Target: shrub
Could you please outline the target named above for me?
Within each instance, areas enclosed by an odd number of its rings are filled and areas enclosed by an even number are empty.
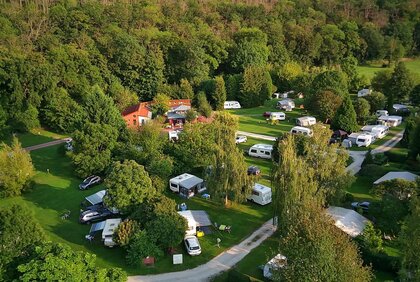
[[[228,277],[227,281],[232,282],[248,282],[250,281],[249,277],[241,273],[234,269],[228,272]]]
[[[385,168],[375,164],[368,164],[363,167],[362,168],[359,173],[362,176],[368,176],[374,178],[378,178],[382,176],[386,173]]]
[[[344,201],[347,202],[352,202],[354,201],[354,197],[353,194],[346,192],[345,194]]]
[[[403,151],[399,151],[391,150],[386,152],[385,151],[385,156],[387,156],[389,161],[394,162],[401,163],[405,163],[405,162],[407,159],[407,153]]]

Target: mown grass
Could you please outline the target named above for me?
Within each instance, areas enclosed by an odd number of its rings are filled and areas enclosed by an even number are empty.
[[[21,143],[23,147],[27,147],[44,143],[52,141],[57,139],[61,139],[67,137],[67,136],[60,134],[55,133],[41,128],[37,128],[39,129],[34,129],[29,132],[25,133],[19,133],[11,134],[5,137],[2,141],[8,144],[11,142],[13,135],[16,136]]]
[[[372,79],[377,72],[384,70],[391,70],[395,67],[394,66],[386,68],[382,67],[382,64],[378,63],[372,63],[374,64],[359,66],[358,65],[357,70],[360,75],[365,75],[368,79]],[[409,70],[413,73],[420,73],[420,59],[417,59],[413,60],[408,60],[404,62],[404,63]]]
[[[168,194],[179,203],[185,201],[190,209],[201,209],[207,211],[212,221],[221,224],[231,225],[233,230],[230,234],[217,231],[200,239],[203,252],[201,256],[191,257],[186,254],[181,244],[177,249],[184,254],[184,264],[172,266],[172,257],[168,255],[159,259],[153,268],[146,268],[140,265],[132,266],[126,264],[124,250],[118,247],[111,249],[104,247],[102,242],[97,237],[91,244],[84,238],[89,232],[91,226],[79,224],[78,219],[80,204],[86,196],[103,189],[102,184],[87,191],[79,191],[78,186],[81,180],[73,174],[73,168],[69,159],[65,156],[63,146],[59,145],[30,152],[37,171],[32,190],[28,191],[21,196],[0,200],[0,206],[7,206],[15,203],[24,205],[33,211],[36,218],[40,223],[51,241],[64,243],[79,251],[87,251],[96,255],[98,267],[119,267],[125,270],[129,275],[158,273],[176,271],[192,268],[206,262],[231,246],[240,242],[258,228],[272,216],[271,205],[263,207],[253,204],[247,203],[226,208],[218,202],[196,198],[185,200],[174,194]],[[70,219],[62,220],[61,216],[65,210],[71,210]],[[221,249],[215,246],[217,237],[222,238]]]

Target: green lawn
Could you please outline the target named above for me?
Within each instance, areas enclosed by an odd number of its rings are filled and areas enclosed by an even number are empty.
[[[372,64],[370,65],[363,66],[359,66],[358,65],[357,70],[360,75],[364,75],[370,79],[372,79],[376,72],[378,72],[384,70],[389,70],[393,68],[384,68],[383,69],[382,64]],[[420,59],[416,59],[414,60],[409,60],[404,62],[408,69],[413,73],[420,73]]]
[[[18,138],[22,145],[22,147],[26,147],[44,143],[58,139],[61,139],[67,137],[67,136],[51,132],[41,128],[37,129],[34,129],[29,132],[25,133],[15,133],[15,136]],[[12,135],[8,135],[3,141],[7,142],[5,143],[10,143],[12,139]]]
[[[184,265],[173,266],[171,257],[167,255],[159,260],[153,268],[135,267],[126,265],[124,251],[120,248],[111,249],[104,247],[101,241],[97,239],[91,244],[84,238],[91,226],[79,224],[78,219],[80,203],[85,197],[103,188],[101,185],[87,191],[79,191],[78,186],[81,180],[74,175],[72,166],[69,159],[64,154],[64,147],[59,145],[30,152],[38,174],[34,178],[35,183],[32,190],[27,192],[22,196],[0,200],[0,206],[5,206],[15,203],[19,203],[30,208],[52,241],[68,244],[75,250],[86,251],[96,254],[98,267],[122,267],[129,275],[167,272],[188,269],[203,264],[227,248],[240,242],[266,221],[272,217],[271,205],[263,207],[253,204],[235,205],[228,209],[213,201],[196,198],[189,200],[183,200],[173,194],[168,195],[173,198],[179,203],[185,201],[190,209],[203,209],[207,211],[212,221],[221,224],[232,225],[232,234],[216,232],[199,239],[203,250],[202,255],[195,257],[189,257],[181,246],[177,247],[184,255]],[[71,210],[71,217],[67,220],[62,220],[60,216],[65,210]],[[215,246],[217,236],[222,239],[221,248]]]

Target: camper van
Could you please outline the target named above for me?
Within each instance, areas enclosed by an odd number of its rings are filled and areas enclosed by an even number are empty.
[[[281,112],[271,112],[270,115],[269,119],[270,118],[272,120],[285,120],[286,118],[286,117],[285,113]]]
[[[377,110],[375,113],[376,116],[378,117],[383,116],[387,116],[389,115],[387,110]]]
[[[290,131],[290,133],[295,134],[302,134],[306,136],[312,136],[313,134],[312,130],[309,128],[304,127],[300,126],[297,126],[293,127]]]
[[[206,191],[205,183],[204,180],[193,175],[186,173],[182,174],[169,180],[169,186],[170,190],[174,192],[179,193],[181,197],[190,198],[199,193]]]
[[[247,197],[247,199],[255,203],[262,205],[266,205],[272,202],[272,195],[271,188],[257,183],[255,183],[250,196]]]
[[[224,104],[224,109],[240,109],[241,107],[240,103],[237,101],[225,101]]]
[[[385,125],[367,125],[362,128],[362,131],[370,133],[376,137],[376,139],[381,139],[387,135],[389,130],[389,127]]]
[[[369,134],[361,133],[363,134],[358,135],[356,139],[356,145],[359,147],[367,147],[371,144],[373,140],[373,136]]]
[[[272,149],[273,151],[273,147],[272,145],[264,144],[255,144],[250,148],[248,152],[249,156],[263,158],[267,159],[271,159]]]
[[[299,126],[308,126],[315,125],[316,123],[316,118],[311,116],[305,116],[296,119],[296,124]]]
[[[402,120],[402,117],[400,116],[380,116],[377,123],[380,124],[385,125],[391,127],[395,127],[401,124]]]

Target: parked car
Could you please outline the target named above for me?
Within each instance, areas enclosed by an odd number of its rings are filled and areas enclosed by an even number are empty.
[[[95,221],[99,221],[103,219],[105,219],[113,215],[113,213],[109,210],[106,208],[101,208],[103,209],[93,210],[86,210],[81,213],[79,218],[79,222],[82,223],[86,223],[88,224]]]
[[[69,139],[66,139],[64,146],[67,151],[73,151],[73,147],[72,142],[73,141],[72,138],[67,138]]]
[[[256,166],[249,166],[247,172],[248,175],[260,175],[261,173],[260,169]]]
[[[270,117],[271,113],[272,112],[264,112],[263,115],[263,117],[268,118]]]
[[[351,205],[354,209],[361,208],[362,210],[367,211],[369,208],[370,204],[371,203],[366,201],[364,202],[355,202],[351,203]]]
[[[201,248],[197,237],[195,236],[185,236],[184,241],[185,246],[188,254],[192,256],[199,255],[201,254]]]
[[[93,175],[88,177],[79,185],[80,190],[85,190],[90,188],[90,187],[100,183],[101,182],[101,178],[98,176]]]
[[[236,136],[235,144],[236,142],[236,144],[243,143],[247,142],[247,137],[245,136]]]

